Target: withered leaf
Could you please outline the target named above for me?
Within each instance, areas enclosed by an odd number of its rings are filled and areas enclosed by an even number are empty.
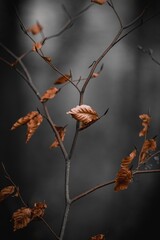
[[[150,125],[151,117],[147,114],[142,114],[138,116],[140,117],[139,118],[142,120],[142,123],[143,128],[139,133],[140,138],[142,136],[146,136],[146,135],[148,132]]]
[[[97,4],[102,5],[106,3],[108,1],[106,0],[91,0],[91,2],[93,2]]]
[[[43,28],[38,21],[37,23],[33,25],[29,28],[28,27],[27,32],[31,32],[34,36],[35,35],[41,32]]]
[[[27,122],[27,130],[26,139],[26,143],[28,143],[28,142],[31,138],[35,132],[42,122],[43,120],[43,118],[41,114],[37,114],[36,116],[29,120],[31,121]]]
[[[128,167],[121,167],[115,179],[115,185],[114,190],[117,191],[124,190],[128,188],[128,186],[132,179],[132,171],[127,168]]]
[[[155,139],[148,139],[144,141],[139,157],[139,161],[140,163],[144,163],[149,155],[149,151],[155,151],[157,147],[157,144]]]
[[[64,139],[66,131],[66,127],[64,127],[56,126],[56,130],[58,131],[61,141],[64,141]],[[59,146],[60,145],[58,140],[56,137],[54,141],[51,145],[50,148],[55,148]]]
[[[60,90],[60,89],[53,87],[52,87],[46,91],[41,98],[41,102],[45,102],[50,99],[54,98],[56,95]]]
[[[67,74],[65,74],[65,75],[58,78],[54,83],[55,84],[62,84],[67,82],[71,79],[71,75]]]
[[[78,105],[66,113],[69,114],[75,119],[83,123],[84,124],[88,124],[99,119],[99,117],[95,110],[94,110],[88,105],[82,104],[84,105]]]
[[[4,188],[0,191],[0,202],[1,202],[7,198],[8,196],[12,195],[15,191],[15,186],[11,185],[12,186],[8,186]]]
[[[31,210],[32,216],[32,220],[38,217],[39,217],[39,218],[44,216],[45,210],[47,207],[46,203],[40,202],[36,203],[35,203],[33,208]]]
[[[136,156],[137,150],[135,149],[129,154],[130,155],[122,159],[121,166],[121,167],[125,167],[129,168],[129,166],[132,162],[133,160]]]
[[[35,43],[34,43],[32,47],[32,51],[37,51],[41,49],[42,47],[42,46],[41,42],[37,42]]]
[[[11,129],[12,130],[13,130],[27,123],[28,122],[37,115],[40,114],[36,111],[31,111],[33,112],[30,112],[25,116],[18,119],[13,125]]]
[[[15,231],[19,229],[21,229],[25,227],[30,223],[31,219],[31,209],[26,207],[23,207],[14,212],[12,216],[13,226],[13,230]]]
[[[105,236],[102,234],[98,234],[98,235],[91,237],[90,240],[105,240]]]

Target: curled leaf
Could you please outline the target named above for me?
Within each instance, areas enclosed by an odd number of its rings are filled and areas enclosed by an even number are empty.
[[[39,217],[39,218],[44,216],[45,210],[47,207],[46,203],[40,202],[36,203],[35,203],[33,208],[31,209],[32,215],[32,220],[38,217]]]
[[[11,130],[13,130],[27,123],[28,122],[37,115],[38,115],[38,112],[36,111],[31,111],[33,112],[29,112],[26,116],[20,118],[15,122],[11,128]]]
[[[42,47],[42,46],[41,42],[37,42],[35,43],[34,43],[32,47],[32,51],[37,51],[41,49]]]
[[[132,172],[130,168],[131,168],[130,166],[134,158],[136,157],[137,151],[135,148],[129,155],[129,156],[126,157],[122,159],[121,166],[115,179],[115,186],[114,190],[117,191],[123,190],[128,188],[128,186],[132,179]]]
[[[64,141],[64,139],[66,131],[66,127],[67,126],[63,127],[56,126],[56,130],[58,131],[60,139],[62,140],[60,141]],[[60,145],[58,140],[56,137],[54,141],[51,145],[50,148],[55,148],[59,146]]]
[[[156,140],[152,138],[153,139],[148,139],[144,141],[139,157],[139,161],[140,163],[144,163],[148,157],[149,156],[149,152],[151,151],[155,151],[157,147],[157,145]]]
[[[71,75],[67,74],[65,74],[65,75],[58,78],[54,83],[55,84],[62,84],[67,82],[71,79]]]
[[[52,87],[46,91],[41,98],[41,102],[45,102],[50,99],[54,98],[56,95],[56,94],[61,90],[54,87]]]
[[[7,198],[8,196],[12,195],[15,191],[15,186],[11,185],[12,186],[8,186],[4,188],[0,191],[0,202],[1,202]]]
[[[29,28],[28,27],[27,32],[31,32],[34,36],[35,35],[41,32],[43,28],[38,21],[37,23],[33,25]]]
[[[90,106],[83,104],[84,105],[79,105],[73,108],[69,111],[66,113],[69,114],[75,119],[83,123],[84,124],[92,124],[90,123],[94,122],[99,119],[99,117],[95,110],[93,110]]]
[[[37,114],[36,116],[32,118],[28,123],[27,121],[27,130],[26,139],[26,143],[28,142],[35,132],[42,122],[43,120],[43,118],[41,114]]]
[[[108,1],[106,0],[91,0],[91,2],[93,2],[97,4],[102,5],[106,3]]]
[[[136,156],[137,150],[135,149],[129,154],[130,155],[122,159],[121,166],[121,167],[125,167],[129,168],[129,167],[133,160]]]
[[[98,234],[98,235],[91,237],[90,240],[105,240],[105,236],[102,234]]]
[[[13,230],[15,231],[19,229],[21,229],[25,227],[30,223],[31,219],[31,209],[26,207],[23,207],[14,212],[12,216],[13,226]]]
[[[150,125],[151,117],[147,114],[141,114],[143,115],[139,115],[139,117],[142,121],[142,124],[143,128],[139,133],[140,138],[142,136],[146,136],[146,135],[148,132]]]
[[[127,168],[128,167],[121,167],[115,179],[115,185],[114,190],[117,191],[124,190],[128,188],[128,186],[132,179],[132,171]]]

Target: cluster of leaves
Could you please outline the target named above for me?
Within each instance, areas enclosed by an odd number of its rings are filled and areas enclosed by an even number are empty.
[[[42,202],[37,202],[39,203],[35,203],[33,208],[30,208],[26,206],[19,209],[15,211],[12,215],[13,226],[13,230],[15,231],[22,228],[26,227],[32,220],[34,220],[38,218],[42,218],[44,214],[44,210],[48,207],[47,206],[46,204]],[[14,185],[9,185],[0,190],[0,202],[4,201],[6,199],[10,196],[15,197],[20,197],[19,188]]]
[[[142,145],[141,149],[139,153],[138,159],[138,163],[137,170],[147,162],[152,156],[151,152],[152,153],[156,150],[157,146],[156,137],[155,137],[148,139],[147,138],[148,131],[150,126],[151,118],[152,117],[148,114],[143,114],[139,115],[139,117],[142,121],[142,124],[143,128],[139,133],[139,137],[144,137],[144,141]],[[137,149],[134,149],[128,156],[122,159],[120,168],[115,179],[115,188],[114,186],[115,191],[118,191],[122,190],[127,189],[130,182],[132,181],[133,177],[134,170],[132,170],[132,164],[137,154]]]

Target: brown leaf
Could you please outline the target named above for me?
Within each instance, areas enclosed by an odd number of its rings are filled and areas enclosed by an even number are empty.
[[[52,87],[46,91],[41,98],[41,102],[45,102],[50,99],[54,98],[56,95],[56,94],[61,90],[54,87]]]
[[[12,186],[8,186],[4,188],[0,191],[0,202],[1,202],[9,196],[13,194],[15,191],[15,186],[11,185]]]
[[[122,167],[122,169],[121,167],[115,179],[115,185],[114,190],[117,191],[124,190],[128,188],[128,186],[132,179],[132,171],[130,170],[126,167]]]
[[[88,124],[99,119],[99,117],[95,110],[93,110],[90,106],[83,104],[84,105],[79,105],[73,108],[69,111],[68,110],[67,114],[71,114],[72,117],[81,122],[84,124]]]
[[[106,0],[91,0],[91,2],[93,2],[97,4],[102,5],[106,3],[108,1]]]
[[[25,227],[30,223],[31,219],[31,209],[26,207],[23,207],[17,210],[17,211],[13,213],[12,218],[14,226],[13,225],[13,230],[15,231],[19,229],[21,229]]]
[[[44,216],[45,210],[47,207],[46,203],[40,202],[39,203],[35,203],[33,208],[31,209],[32,213],[32,220],[38,217],[43,217]]]
[[[25,116],[18,119],[13,125],[11,129],[12,130],[13,130],[27,123],[28,122],[37,115],[38,115],[38,112],[37,111],[34,111],[30,112]]]
[[[67,82],[71,79],[71,75],[67,74],[65,74],[65,75],[58,78],[54,83],[55,84],[62,84]]]
[[[41,49],[42,47],[42,46],[41,42],[37,42],[35,43],[34,43],[32,47],[32,51],[37,51]]]
[[[130,156],[128,156],[123,159],[122,158],[121,167],[124,167],[129,168],[129,166],[133,160],[136,156],[137,151],[136,150],[135,148],[129,155]]]
[[[30,140],[33,135],[42,122],[43,120],[43,118],[41,114],[37,114],[36,116],[29,120],[31,121],[27,122],[27,130],[26,139],[26,143]]]
[[[35,35],[41,32],[43,28],[38,21],[37,23],[33,25],[29,28],[28,27],[27,32],[31,32],[34,36]]]
[[[90,240],[105,240],[105,236],[103,234],[99,234],[95,236],[90,238]]]
[[[147,114],[141,114],[143,115],[139,115],[139,117],[142,121],[142,124],[143,128],[139,133],[140,138],[142,136],[146,136],[146,135],[148,132],[150,125],[151,117]]]
[[[139,157],[139,159],[140,163],[144,163],[147,158],[149,155],[149,151],[155,151],[157,147],[157,144],[155,139],[149,139],[144,141]]]
[[[66,131],[66,127],[62,127],[56,126],[56,128],[59,134],[61,141],[64,141],[64,139]],[[56,137],[55,139],[51,146],[49,147],[51,148],[55,148],[59,146],[60,145],[58,140]]]

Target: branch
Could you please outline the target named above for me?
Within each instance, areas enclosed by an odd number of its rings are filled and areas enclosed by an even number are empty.
[[[3,169],[6,176],[5,176],[8,181],[11,182],[11,183],[15,188],[18,194],[18,196],[24,207],[28,207],[28,206],[25,202],[19,190],[19,188],[12,179],[8,172],[7,171],[3,162],[1,164]],[[59,237],[57,235],[46,221],[43,217],[40,217],[40,218],[42,221],[52,233],[56,238],[58,240],[59,240]]]

